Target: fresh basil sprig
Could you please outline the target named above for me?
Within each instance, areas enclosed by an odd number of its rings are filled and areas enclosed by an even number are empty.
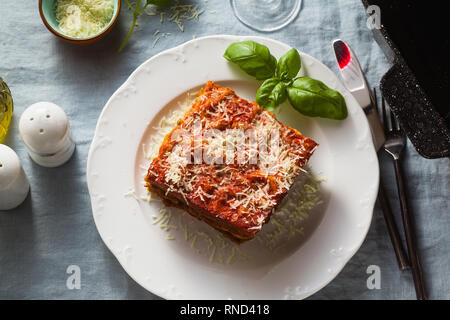
[[[302,77],[296,79],[287,89],[288,98],[291,104],[296,110],[305,115],[312,117],[323,117],[338,120],[343,120],[348,116],[345,99],[339,92],[331,89],[322,82],[318,80],[306,77]]]
[[[230,45],[225,52],[224,56],[227,60],[236,64],[244,71],[258,80],[264,80],[273,76],[275,72],[277,64],[276,58],[271,55],[269,49],[265,46],[252,41],[245,41],[241,42],[237,42]]]
[[[286,87],[283,81],[278,78],[270,78],[263,82],[263,83],[260,87],[257,92],[256,99],[258,104],[262,106],[267,110],[274,111],[278,105],[282,104],[287,98],[287,94]]]
[[[258,80],[265,80],[258,90],[256,96],[256,102],[262,107],[270,111],[274,111],[281,104],[288,99],[291,104],[298,112],[311,117],[319,117],[337,120],[342,120],[346,118],[348,114],[345,100],[339,92],[328,87],[322,82],[318,80],[306,77],[302,77],[296,78],[302,66],[300,56],[297,50],[293,48],[287,52],[277,61],[270,53],[269,49],[265,46],[253,41],[244,41],[231,44],[227,49],[224,56],[227,60],[236,64],[244,71]]]
[[[301,68],[301,59],[299,54],[296,49],[293,48],[290,50],[280,58],[277,65],[276,74],[277,77],[283,80],[289,80],[295,78],[299,72]]]

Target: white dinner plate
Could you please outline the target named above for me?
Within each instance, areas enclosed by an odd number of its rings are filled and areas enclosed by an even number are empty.
[[[356,101],[328,67],[306,54],[301,53],[303,66],[301,73],[320,80],[342,93],[346,100],[349,113],[347,120],[339,121],[305,117],[298,113],[286,102],[276,117],[284,123],[297,129],[320,144],[310,161],[308,170],[315,176],[325,178],[318,193],[321,200],[317,207],[301,217],[301,224],[291,236],[283,240],[283,246],[274,248],[263,241],[265,229],[274,231],[277,227],[276,222],[270,221],[255,239],[238,246],[226,240],[214,229],[177,209],[167,209],[158,201],[147,202],[143,178],[149,161],[145,156],[143,144],[147,144],[151,138],[159,134],[157,124],[179,107],[177,103],[185,98],[187,93],[196,91],[209,80],[231,87],[240,96],[254,101],[259,83],[225,60],[222,55],[229,44],[237,41],[254,40],[268,46],[272,54],[278,58],[291,48],[287,45],[267,38],[219,35],[196,39],[158,54],[139,66],[109,100],[101,113],[89,154],[87,169],[87,178],[94,220],[101,237],[128,274],[143,287],[155,294],[166,299],[302,299],[318,291],[333,279],[360,247],[369,229],[379,181],[379,167],[366,117]]]

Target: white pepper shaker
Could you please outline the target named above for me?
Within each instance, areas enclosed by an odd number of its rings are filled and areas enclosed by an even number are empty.
[[[21,136],[28,150],[30,157],[38,164],[45,167],[56,167],[62,165],[70,159],[75,149],[75,145],[71,137],[70,126],[66,115],[62,108],[51,102],[39,102],[32,105],[25,110],[20,119],[19,130]]]
[[[24,201],[28,194],[30,187],[28,180],[25,174],[20,161],[16,153],[6,145],[0,144],[0,210],[9,210],[17,207]]]

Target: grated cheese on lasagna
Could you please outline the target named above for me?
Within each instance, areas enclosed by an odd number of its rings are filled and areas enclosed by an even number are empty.
[[[316,142],[303,136],[296,130],[280,123],[271,112],[262,109],[254,102],[249,102],[239,97],[230,89],[208,82],[191,107],[172,130],[166,135],[157,155],[153,160],[149,168],[145,179],[149,190],[161,196],[167,204],[184,208],[192,215],[206,222],[237,242],[249,240],[258,233],[285,196],[317,146]],[[184,132],[189,139],[183,139],[179,133]]]

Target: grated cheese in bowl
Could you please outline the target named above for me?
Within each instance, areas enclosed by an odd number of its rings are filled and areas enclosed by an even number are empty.
[[[113,0],[57,0],[55,3],[55,14],[61,31],[68,36],[75,38],[88,38],[100,33],[110,22],[114,12],[114,7]]]

